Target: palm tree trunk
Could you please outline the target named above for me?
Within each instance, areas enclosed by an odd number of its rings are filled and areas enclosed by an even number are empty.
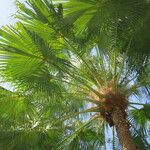
[[[116,128],[117,133],[123,150],[137,150],[137,149],[133,141],[132,140],[131,134],[129,130],[129,126],[126,121],[126,119],[121,109],[117,108],[113,111],[112,116],[112,118],[115,126]]]

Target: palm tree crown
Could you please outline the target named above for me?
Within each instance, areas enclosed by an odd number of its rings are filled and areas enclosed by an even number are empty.
[[[16,3],[18,10],[15,16],[18,19],[14,26],[6,26],[0,29],[0,69],[2,81],[11,83],[15,90],[10,91],[0,87],[0,116],[1,120],[0,127],[0,146],[4,149],[33,149],[37,150],[46,149],[91,150],[106,149],[109,145],[114,150],[126,147],[122,139],[122,130],[120,130],[121,124],[117,118],[121,114],[122,122],[129,131],[132,142],[140,149],[147,149],[150,147],[149,140],[149,134],[150,106],[149,102],[150,86],[150,81],[149,77],[150,73],[149,58],[150,47],[149,42],[150,9],[150,4],[148,0],[129,0],[125,1],[119,0],[102,1],[98,0],[75,0],[65,1],[35,0],[27,0],[26,4],[18,2]]]

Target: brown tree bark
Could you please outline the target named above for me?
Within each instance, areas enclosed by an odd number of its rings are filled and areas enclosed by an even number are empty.
[[[124,114],[122,110],[118,108],[115,108],[115,109],[112,114],[112,119],[116,128],[117,133],[123,150],[137,150],[137,149],[132,139],[132,138],[131,134],[129,130],[129,126],[127,122]]]

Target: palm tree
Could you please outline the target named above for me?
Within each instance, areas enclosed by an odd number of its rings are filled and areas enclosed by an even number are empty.
[[[96,0],[84,1],[72,0],[60,3],[46,0],[27,0],[27,5],[17,2],[18,10],[15,16],[18,20],[14,26],[5,26],[0,31],[0,69],[2,81],[11,83],[15,89],[11,92],[1,87],[0,112],[1,123],[0,127],[1,135],[0,146],[4,149],[66,149],[70,150],[85,149],[107,149],[109,139],[112,144],[111,149],[119,149],[121,144],[123,150],[147,149],[149,148],[148,137],[149,135],[150,105],[148,100],[150,91],[149,87],[150,83],[149,76],[149,28],[148,30],[150,18],[149,1],[136,0],[123,2],[122,0],[114,1],[100,1]]]

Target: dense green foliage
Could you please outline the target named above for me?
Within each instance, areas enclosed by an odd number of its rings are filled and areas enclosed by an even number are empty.
[[[2,27],[0,31],[0,73],[3,83],[10,82],[14,88],[13,92],[0,87],[0,149],[5,150],[21,150],[25,149],[40,150],[50,149],[75,150],[96,150],[110,146],[114,150],[120,149],[119,142],[114,127],[110,128],[107,122],[102,119],[99,114],[98,102],[90,97],[91,92],[101,98],[104,96],[98,92],[99,88],[105,86],[111,81],[112,86],[116,89],[120,89],[125,93],[128,100],[128,107],[127,111],[130,128],[133,138],[139,149],[148,149],[150,146],[149,142],[150,130],[150,65],[149,61],[150,49],[150,4],[149,0],[86,0],[55,1],[47,0],[29,0],[25,3],[16,2],[18,10],[15,16],[17,20],[15,25]]]

